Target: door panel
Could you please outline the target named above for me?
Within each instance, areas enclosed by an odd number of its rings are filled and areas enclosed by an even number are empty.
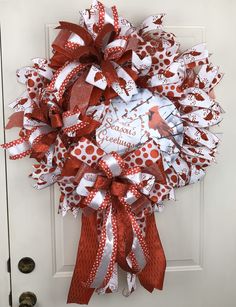
[[[162,3],[150,0],[143,1],[116,1],[120,14],[135,22],[139,22],[147,16],[154,13],[167,12],[165,20],[169,30],[176,34],[184,49],[206,40],[210,52],[214,52],[212,61],[226,72],[226,76],[216,90],[218,99],[227,113],[223,124],[215,130],[223,140],[218,158],[218,163],[210,168],[203,182],[180,189],[176,194],[177,202],[167,202],[164,212],[156,215],[157,223],[168,261],[164,292],[156,291],[151,295],[140,287],[129,299],[124,298],[121,293],[124,286],[124,277],[121,272],[120,294],[101,296],[93,295],[90,306],[101,306],[107,304],[130,306],[147,304],[151,306],[180,307],[190,306],[197,307],[231,307],[235,306],[236,296],[234,288],[235,282],[236,231],[235,220],[236,216],[234,186],[235,180],[233,175],[236,168],[232,161],[236,146],[236,130],[234,126],[234,114],[236,110],[232,91],[235,71],[234,50],[236,43],[229,30],[235,28],[235,19],[233,15],[236,5],[235,1],[166,1]],[[36,192],[31,186],[27,174],[31,172],[31,160],[16,161],[7,161],[8,177],[8,195],[9,201],[12,271],[13,307],[18,306],[18,296],[25,291],[32,291],[38,296],[38,306],[47,307],[64,307],[75,260],[80,230],[80,217],[74,219],[70,214],[64,218],[57,214],[58,200],[58,192],[57,187]],[[0,3],[0,20],[2,24],[4,91],[6,114],[10,114],[6,104],[20,94],[23,88],[15,82],[15,69],[30,64],[29,59],[38,56],[49,56],[51,43],[56,34],[55,25],[60,20],[77,21],[79,10],[91,6],[88,1],[66,1],[7,0]],[[17,263],[24,256],[32,257],[36,263],[36,268],[31,274],[25,275],[18,271]],[[7,131],[7,139],[11,141],[16,135],[16,131]],[[115,3],[112,1],[104,1],[107,6]]]

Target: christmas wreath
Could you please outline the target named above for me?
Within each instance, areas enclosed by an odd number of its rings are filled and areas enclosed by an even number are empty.
[[[147,17],[137,28],[119,15],[115,6],[108,8],[98,1],[94,1],[90,9],[82,10],[79,24],[61,21],[57,29],[61,29],[52,45],[53,55],[50,59],[34,58],[32,66],[17,70],[18,81],[26,85],[26,91],[9,105],[14,111],[10,118],[6,128],[20,127],[19,138],[2,146],[9,151],[10,159],[17,160],[27,156],[37,161],[31,175],[36,189],[43,189],[57,182],[61,193],[59,209],[63,216],[70,210],[75,216],[82,210],[82,227],[77,259],[68,298],[69,303],[87,304],[94,291],[101,293],[115,292],[118,287],[117,266],[127,272],[128,295],[136,288],[136,275],[143,287],[152,292],[154,288],[162,290],[166,263],[165,257],[154,219],[154,212],[163,209],[163,200],[174,199],[174,190],[202,179],[209,164],[214,161],[219,138],[208,129],[221,121],[221,108],[215,100],[213,89],[222,78],[218,68],[209,63],[209,55],[204,43],[197,45],[185,51],[181,50],[174,34],[165,32],[162,23],[164,14]]]

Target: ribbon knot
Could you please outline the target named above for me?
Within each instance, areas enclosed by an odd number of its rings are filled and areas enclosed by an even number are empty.
[[[127,183],[124,183],[114,180],[111,185],[111,186],[110,190],[112,195],[114,196],[121,197],[125,196],[128,190],[129,186]]]
[[[119,181],[119,179],[110,179],[106,177],[99,175],[98,175],[94,185],[94,188],[99,190],[101,189],[106,190],[110,190],[111,195],[118,197],[122,197],[125,196],[128,190],[129,185],[127,183]]]

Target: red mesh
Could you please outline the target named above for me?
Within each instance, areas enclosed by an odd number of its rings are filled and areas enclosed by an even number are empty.
[[[164,251],[161,243],[156,225],[154,214],[147,217],[146,236],[146,241],[149,248],[150,259],[145,267],[139,275],[138,275],[141,285],[150,292],[152,292],[154,288],[162,290],[163,286],[164,278],[166,266],[166,261]]]
[[[77,258],[73,275],[68,296],[67,303],[88,304],[89,301],[95,289],[87,288],[83,287],[81,283],[82,281],[86,281],[89,275],[92,266],[95,260],[96,255],[98,247],[97,229],[96,224],[97,226],[96,213],[91,215],[87,216],[82,215],[82,224],[81,235],[79,243]]]

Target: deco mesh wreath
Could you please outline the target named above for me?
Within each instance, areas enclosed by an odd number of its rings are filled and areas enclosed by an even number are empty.
[[[61,193],[59,209],[63,216],[70,210],[75,215],[82,210],[82,228],[77,259],[68,298],[69,303],[88,303],[94,291],[101,293],[115,292],[118,288],[117,265],[127,272],[128,294],[136,288],[136,275],[143,287],[152,292],[154,288],[162,289],[166,265],[166,261],[155,223],[154,212],[162,210],[163,200],[174,199],[174,189],[199,181],[205,175],[205,169],[214,159],[219,140],[208,128],[220,122],[221,108],[214,98],[213,89],[222,77],[217,68],[209,63],[205,44],[199,44],[183,52],[172,33],[164,32],[162,24],[163,14],[148,17],[138,28],[118,15],[116,7],[108,8],[96,0],[90,8],[82,11],[79,25],[61,21],[57,29],[61,30],[52,45],[53,55],[50,60],[34,58],[32,67],[25,67],[17,71],[17,79],[26,86],[26,91],[9,106],[15,111],[10,118],[6,128],[20,127],[19,138],[2,146],[9,151],[10,159],[16,160],[28,156],[38,161],[31,176],[35,181],[34,187],[40,190],[57,182]]]

